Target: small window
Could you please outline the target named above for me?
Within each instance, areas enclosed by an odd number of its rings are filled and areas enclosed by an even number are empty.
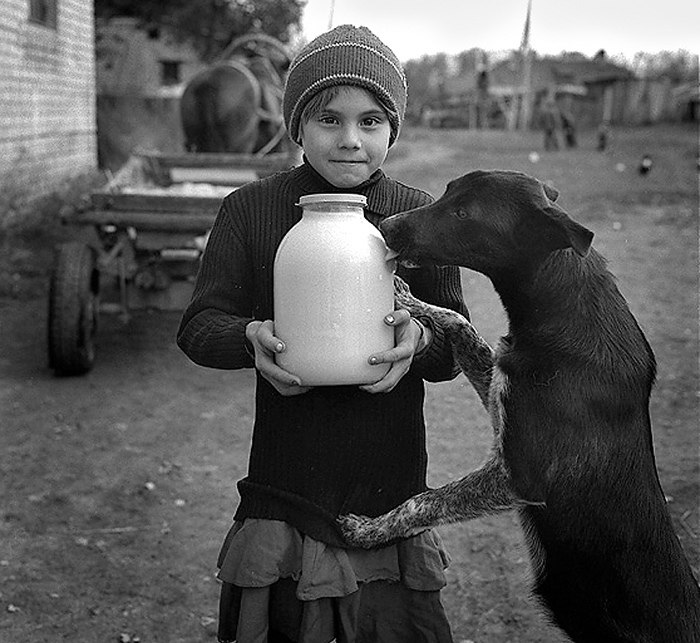
[[[168,61],[160,60],[161,68],[161,85],[168,86],[180,83],[180,68],[181,64],[180,61]]]
[[[53,29],[57,29],[57,4],[58,0],[30,0],[29,5],[29,21]]]

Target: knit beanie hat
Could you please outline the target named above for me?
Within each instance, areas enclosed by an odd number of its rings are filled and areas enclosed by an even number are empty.
[[[378,96],[394,109],[395,115],[389,115],[391,130],[389,146],[396,140],[405,112],[407,89],[406,77],[400,62],[392,50],[388,47],[366,27],[356,27],[352,25],[341,25],[315,38],[300,51],[292,62],[287,75],[283,101],[283,108],[285,123],[290,136],[295,142],[299,142],[299,130],[301,114],[309,100],[320,91],[331,86],[350,85],[366,89]]]

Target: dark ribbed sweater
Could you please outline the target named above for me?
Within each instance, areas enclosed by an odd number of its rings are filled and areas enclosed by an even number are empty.
[[[302,395],[283,397],[258,374],[256,381],[256,408],[248,475],[238,483],[241,500],[234,518],[241,520],[249,517],[282,520],[317,539],[339,547],[345,544],[333,518],[344,512],[378,516],[426,487],[427,460],[423,411],[424,382],[452,379],[457,373],[450,346],[441,329],[431,324],[433,340],[414,360],[410,370],[390,393],[370,394],[351,386],[317,387]],[[306,164],[239,188],[224,199],[208,240],[190,304],[184,312],[177,339],[179,347],[198,365],[229,370],[255,366],[245,339],[245,326],[252,320],[274,319],[272,274],[276,249],[287,231],[301,219],[301,208],[295,205],[303,194],[352,191],[367,196],[366,218],[375,225],[389,215],[431,202],[429,194],[394,181],[378,170],[367,182],[351,190],[336,189]],[[397,273],[406,280],[417,298],[467,314],[457,267],[429,267],[411,270],[399,267]]]

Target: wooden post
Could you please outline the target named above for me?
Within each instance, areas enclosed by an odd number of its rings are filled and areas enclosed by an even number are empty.
[[[612,123],[613,99],[613,85],[608,85],[604,88],[603,99],[603,119],[602,119],[604,123]]]

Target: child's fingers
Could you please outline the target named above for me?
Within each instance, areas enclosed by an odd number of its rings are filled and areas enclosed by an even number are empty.
[[[408,310],[402,309],[397,309],[386,315],[384,319],[384,323],[395,327],[400,326],[407,323],[410,319],[410,314]]]
[[[408,371],[412,363],[416,345],[415,336],[418,332],[415,324],[410,324],[411,317],[409,312],[405,310],[396,310],[385,317],[384,322],[395,327],[397,345],[392,349],[374,354],[369,357],[369,364],[391,363],[391,367],[384,377],[375,383],[359,387],[369,393],[378,393],[391,391]]]
[[[271,351],[263,350],[256,353],[256,367],[263,377],[275,386],[279,390],[277,384],[287,387],[301,387],[301,379],[278,366]]]
[[[363,385],[359,387],[366,392],[371,393],[384,393],[389,392],[394,389],[399,382],[406,373],[410,364],[411,363],[401,362],[395,362],[385,376],[377,382],[367,385]]]
[[[413,350],[412,346],[405,342],[404,342],[389,350],[377,353],[369,357],[369,363],[373,365],[396,362],[412,357],[414,351]]]
[[[301,380],[296,376],[279,367],[271,360],[262,360],[256,366],[262,377],[268,381],[280,394],[288,396],[295,395],[308,391],[311,387],[302,386]]]
[[[416,342],[415,335],[417,331],[414,324],[410,324],[411,317],[409,312],[405,310],[397,310],[385,317],[385,322],[396,328],[396,346],[389,350],[373,354],[369,358],[369,364],[394,363],[403,360],[409,360],[409,366],[415,351]]]
[[[310,387],[303,387],[299,378],[278,366],[274,358],[275,354],[285,351],[285,344],[274,335],[274,324],[272,320],[252,323],[247,334],[255,348],[255,365],[261,376],[265,379],[282,395],[294,395],[308,391]]]
[[[284,396],[293,396],[305,393],[314,387],[306,387],[295,384],[295,385],[286,384],[284,381],[270,379],[266,377],[266,378],[277,391],[279,393]]]
[[[271,353],[279,353],[285,350],[284,342],[274,335],[274,323],[270,320],[265,320],[259,327],[256,334],[256,338],[262,347]]]
[[[301,382],[299,378],[291,374],[278,366],[273,362],[264,362],[258,369],[264,377],[270,381],[278,382],[286,386],[301,386]]]

